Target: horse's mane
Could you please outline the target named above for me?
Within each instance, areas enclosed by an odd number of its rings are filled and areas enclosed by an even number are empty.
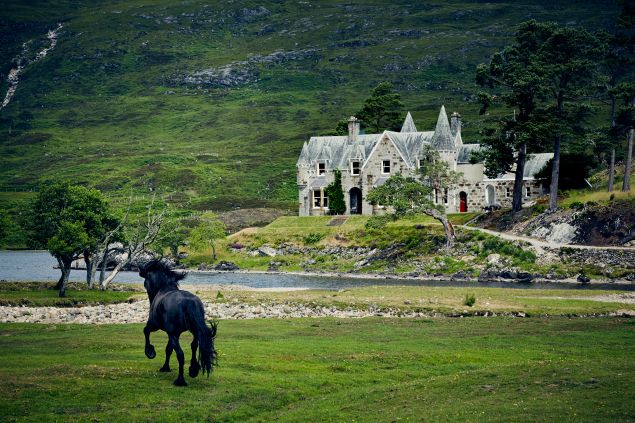
[[[139,275],[144,278],[151,272],[160,272],[164,277],[159,279],[162,286],[156,288],[161,289],[167,287],[179,288],[179,281],[186,277],[186,273],[179,273],[175,272],[170,268],[169,264],[162,260],[158,259],[153,259],[140,269]]]

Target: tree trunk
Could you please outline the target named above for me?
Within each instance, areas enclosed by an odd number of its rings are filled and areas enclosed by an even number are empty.
[[[628,132],[628,140],[627,155],[625,165],[625,171],[623,181],[622,191],[626,192],[630,191],[630,177],[632,169],[632,158],[633,146],[634,128],[630,128]]]
[[[61,260],[62,262],[62,275],[63,273],[62,281],[59,292],[59,297],[61,298],[65,297],[66,285],[67,285],[71,269],[72,261],[73,260]]]
[[[212,256],[214,263],[217,259],[217,255],[214,242],[213,241],[211,242],[212,252],[213,252]]]
[[[100,290],[106,290],[108,286],[108,284],[112,281],[125,265],[129,263],[130,259],[127,259],[123,261],[117,264],[117,265],[112,271],[108,277],[102,282],[100,282]]]
[[[90,253],[89,251],[85,250],[83,254],[84,259],[86,267],[86,280],[88,288],[88,289],[92,289],[93,287],[93,280],[92,278],[93,274],[92,269],[94,265],[93,261],[91,260]]]
[[[445,214],[435,209],[424,210],[424,213],[436,219],[443,225],[446,238],[446,243],[445,247],[449,249],[453,246],[456,234],[453,226]]]
[[[515,176],[513,192],[512,209],[512,213],[520,212],[522,208],[523,184],[524,169],[525,167],[526,159],[527,153],[526,155],[527,146],[525,142],[518,147],[518,153]]]
[[[62,274],[61,274],[60,278],[54,288],[54,289],[59,290],[60,290],[64,282],[64,267],[62,262],[61,259],[56,257],[58,264],[58,266]]]
[[[608,192],[612,192],[614,188],[615,163],[615,148],[613,148],[611,152],[611,157],[609,170],[608,191]]]
[[[552,213],[557,210],[558,184],[559,172],[560,156],[560,152],[561,136],[559,133],[556,137],[554,145],[554,154],[552,166],[552,177],[550,189],[549,205],[549,209]]]
[[[100,287],[103,282],[104,282],[105,278],[107,263],[106,265],[106,260],[105,260],[101,262],[100,279],[99,277]]]

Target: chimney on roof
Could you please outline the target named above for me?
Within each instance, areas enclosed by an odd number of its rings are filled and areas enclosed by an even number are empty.
[[[452,116],[451,114],[450,125],[451,133],[453,137],[456,137],[457,133],[461,133],[461,117],[459,113],[457,112],[453,112]]]
[[[351,142],[355,142],[360,132],[360,122],[356,117],[352,116],[348,119],[348,141]]]

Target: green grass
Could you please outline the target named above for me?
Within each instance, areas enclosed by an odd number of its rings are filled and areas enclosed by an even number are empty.
[[[189,379],[187,388],[175,388],[171,383],[175,374],[158,373],[161,357],[151,362],[143,356],[142,325],[104,325],[100,326],[0,324],[0,418],[4,421],[444,421],[630,421],[635,413],[631,389],[635,381],[635,366],[631,356],[635,341],[633,321],[618,319],[531,319],[491,318],[439,319],[322,319],[220,321],[217,343],[221,361],[211,378]],[[151,339],[160,352],[167,338],[161,332]],[[189,336],[183,336],[181,345],[189,344]]]
[[[101,304],[121,303],[140,298],[145,298],[142,287],[134,285],[117,285],[106,291],[101,291],[97,289],[87,290],[85,284],[75,283],[69,283],[65,298],[58,297],[59,291],[54,289],[54,283],[44,282],[18,282],[14,283],[3,281],[0,285],[0,305],[13,305],[39,307],[47,306],[64,307],[70,307]],[[114,287],[118,291],[112,291]]]

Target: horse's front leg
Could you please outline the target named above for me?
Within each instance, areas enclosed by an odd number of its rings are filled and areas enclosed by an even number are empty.
[[[179,335],[169,335],[170,342],[176,354],[179,365],[179,373],[177,379],[173,383],[177,386],[187,386],[183,375],[184,363],[184,353],[180,346],[179,341]]]
[[[154,347],[150,342],[150,333],[159,330],[148,322],[146,326],[144,327],[145,343],[145,355],[150,359],[154,359],[156,356],[156,352]]]

